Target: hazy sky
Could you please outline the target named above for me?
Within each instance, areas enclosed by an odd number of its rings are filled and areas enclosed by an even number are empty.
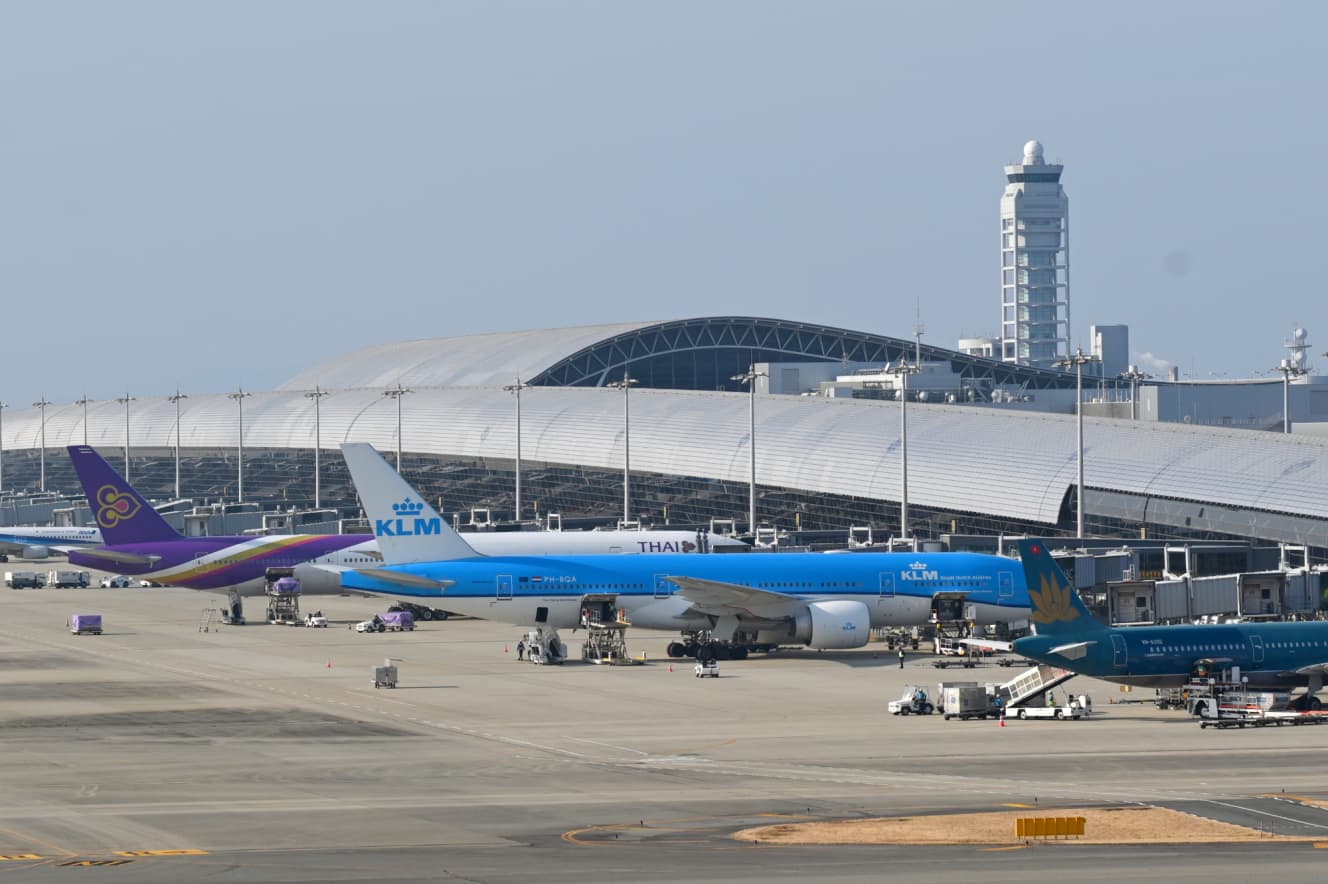
[[[20,408],[44,393],[52,399],[273,387],[312,363],[367,344],[491,331],[731,313],[797,319],[907,336],[920,306],[927,342],[952,347],[959,335],[996,333],[999,317],[999,208],[1003,171],[1030,137],[1042,140],[1070,195],[1073,338],[1086,346],[1089,323],[1128,323],[1137,361],[1168,360],[1187,374],[1245,374],[1276,365],[1295,322],[1308,327],[1316,356],[1328,348],[1324,263],[1328,235],[1327,4],[1141,3],[630,2],[18,2],[0,3],[0,276],[5,306],[0,351],[0,398]]]

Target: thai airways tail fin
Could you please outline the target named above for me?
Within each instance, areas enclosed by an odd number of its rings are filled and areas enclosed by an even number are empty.
[[[480,555],[444,521],[441,517],[368,443],[346,443],[340,446],[386,565],[408,564],[476,557]]]
[[[90,446],[68,446],[68,452],[105,544],[111,546],[179,539],[181,535],[113,468]]]
[[[1027,581],[1032,612],[1031,617],[1038,635],[1080,635],[1107,629],[1091,613],[1041,540],[1024,539],[1019,542],[1019,550]]]

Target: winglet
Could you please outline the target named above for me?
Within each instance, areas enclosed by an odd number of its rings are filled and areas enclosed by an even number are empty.
[[[77,475],[84,489],[86,498],[101,532],[104,543],[111,546],[179,539],[181,535],[114,469],[92,447],[75,445],[67,448]]]
[[[368,443],[346,443],[340,446],[386,565],[399,565],[478,557],[478,553],[447,524],[441,517]]]
[[[1032,610],[1031,618],[1038,635],[1077,635],[1102,630],[1106,628],[1093,616],[1041,540],[1026,539],[1019,542],[1019,552],[1024,568]]]

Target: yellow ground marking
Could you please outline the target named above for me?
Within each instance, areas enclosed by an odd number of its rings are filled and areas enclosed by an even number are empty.
[[[117,851],[113,852],[118,856],[133,857],[170,856],[183,856],[208,855],[207,851],[199,849],[164,849],[158,850]]]
[[[0,826],[0,832],[10,835],[20,841],[29,841],[50,849],[67,857],[72,857],[79,855],[75,852],[37,837],[19,832],[15,830]]]
[[[1022,803],[1007,802],[1002,804],[1002,806],[1020,809],[1034,809],[1039,805],[1033,805]]]

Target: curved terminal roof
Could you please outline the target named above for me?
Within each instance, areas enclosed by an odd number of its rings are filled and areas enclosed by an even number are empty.
[[[1328,520],[1328,439],[1252,431],[1086,418],[1085,474],[1088,490],[1175,501],[1304,519]],[[987,514],[1055,525],[1076,473],[1075,417],[988,407],[914,403],[909,407],[909,496],[912,503],[934,509]],[[764,395],[756,399],[757,471],[759,485],[885,500],[899,499],[899,403]],[[748,396],[740,393],[631,390],[631,458],[634,471],[748,482]],[[562,387],[529,389],[522,399],[523,460],[619,470],[623,461],[622,392],[611,388]],[[403,447],[408,452],[509,460],[515,457],[513,398],[499,387],[418,389],[403,400]],[[385,451],[396,449],[397,406],[377,389],[337,390],[321,401],[322,447],[331,448],[343,441],[368,441]],[[243,399],[246,450],[314,447],[314,403],[300,391],[274,391]],[[235,450],[238,406],[223,394],[185,399],[180,432],[184,449]],[[174,444],[175,411],[168,399],[138,399],[131,416],[132,447],[168,453]],[[88,439],[105,452],[124,447],[124,409],[114,401],[90,405]],[[74,404],[47,409],[46,444],[50,448],[83,442],[82,408]],[[5,417],[3,449],[37,449],[40,437],[39,412],[31,408]],[[1325,546],[1322,523],[1317,537],[1302,541]]]
[[[812,362],[879,363],[915,358],[916,341],[800,322],[752,317],[705,317],[661,322],[628,323],[432,339],[374,346],[326,361],[297,375],[278,389],[385,388],[401,384],[412,388],[510,384],[517,378],[540,386],[602,386],[629,371],[643,386],[672,389],[741,389],[730,377],[757,362]],[[995,361],[923,344],[920,353],[927,362],[947,362],[962,377],[1036,389],[1074,387],[1074,374]]]

